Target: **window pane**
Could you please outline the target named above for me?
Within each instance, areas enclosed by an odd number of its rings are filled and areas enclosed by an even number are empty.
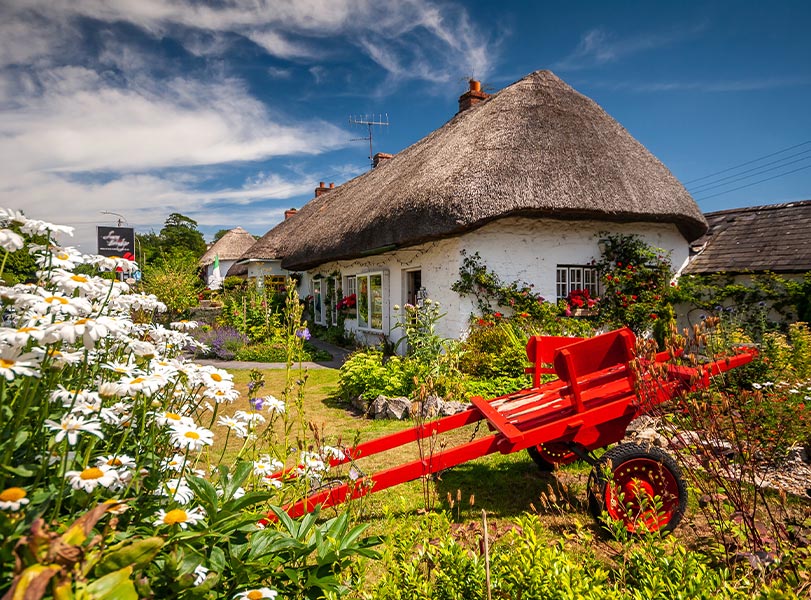
[[[583,288],[583,284],[582,277],[583,269],[578,267],[568,269],[570,278],[569,284],[569,288],[567,292],[567,295],[574,290],[580,290]]]
[[[371,311],[371,320],[370,325],[372,329],[382,330],[383,326],[383,314],[382,279],[382,275],[378,274],[370,276],[369,290],[371,303],[370,309]]]
[[[358,290],[357,295],[358,319],[358,326],[362,328],[368,328],[369,304],[369,280],[368,276],[358,276],[357,279]]]
[[[321,280],[313,280],[313,292],[314,322],[318,324],[323,324],[322,299],[322,289]]]
[[[568,294],[568,287],[567,282],[568,268],[557,268],[556,283],[557,294],[557,298],[560,299],[565,298]]]
[[[357,294],[356,278],[353,276],[346,278],[346,285],[344,293],[344,297],[348,297]],[[357,295],[356,298],[356,302],[355,306],[348,309],[346,313],[347,318],[353,319],[357,319]]]

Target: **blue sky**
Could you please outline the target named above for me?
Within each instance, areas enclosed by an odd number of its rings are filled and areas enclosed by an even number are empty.
[[[533,71],[547,68],[598,103],[685,182],[704,211],[811,198],[811,4],[806,1],[758,2],[543,2],[539,1],[455,2],[436,0],[218,0],[2,0],[0,8],[0,203],[35,217],[77,226],[75,242],[85,251],[95,251],[94,226],[116,220],[102,211],[117,212],[140,231],[158,230],[171,211],[195,218],[208,238],[218,229],[242,226],[259,236],[281,220],[284,209],[305,205],[319,181],[342,183],[368,169],[368,145],[359,140],[367,131],[349,122],[350,116],[387,114],[390,126],[374,128],[374,151],[398,153],[452,118],[469,77],[481,79],[487,91],[497,91]],[[769,155],[774,155],[730,171],[725,169]]]

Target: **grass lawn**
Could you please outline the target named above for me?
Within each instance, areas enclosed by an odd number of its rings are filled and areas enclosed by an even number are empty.
[[[428,481],[417,480],[388,489],[354,502],[351,510],[359,518],[382,526],[386,516],[404,516],[435,509],[448,510],[456,521],[480,521],[482,508],[495,520],[517,516],[529,510],[547,514],[550,528],[567,527],[592,523],[586,509],[586,485],[589,467],[583,464],[570,465],[554,474],[541,473],[524,451],[509,455],[493,454],[445,471]],[[316,427],[324,443],[335,446],[351,445],[413,426],[414,421],[372,420],[364,417],[336,398],[338,371],[331,369],[307,370],[302,405],[304,421]],[[418,444],[410,444],[357,462],[366,474],[420,458]],[[248,409],[247,390],[249,370],[233,370],[234,381],[243,396],[233,404],[225,406],[222,415]],[[258,394],[282,397],[286,375],[285,370],[267,370],[263,372],[266,384]],[[298,409],[288,404],[290,422],[295,424],[288,438],[287,447],[297,445],[305,434],[305,446],[313,445],[315,439],[312,430],[301,431]],[[476,426],[469,426],[440,436],[434,442],[436,450],[469,441]],[[226,462],[236,456],[242,441],[232,438],[224,454]],[[475,436],[480,437],[490,434],[483,423]],[[283,427],[278,423],[275,430],[278,437],[283,438]],[[224,450],[221,446],[213,448],[217,455]],[[542,493],[548,501],[541,500]]]

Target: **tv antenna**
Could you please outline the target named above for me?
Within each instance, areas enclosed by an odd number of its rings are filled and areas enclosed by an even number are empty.
[[[350,116],[349,119],[350,124],[367,126],[368,135],[364,137],[350,139],[350,141],[363,141],[368,140],[369,144],[369,158],[371,166],[374,166],[373,137],[373,126],[388,127],[389,125],[388,113],[375,115]]]

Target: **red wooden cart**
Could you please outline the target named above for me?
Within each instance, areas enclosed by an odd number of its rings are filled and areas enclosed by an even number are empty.
[[[320,491],[286,508],[290,516],[299,516],[320,506],[326,507],[438,472],[494,452],[510,453],[526,449],[542,470],[551,468],[581,458],[594,466],[589,481],[589,506],[596,517],[606,512],[614,519],[623,521],[628,529],[670,530],[678,524],[686,506],[686,486],[675,460],[661,449],[632,443],[622,443],[606,451],[598,460],[590,452],[623,440],[629,422],[655,405],[668,400],[682,392],[708,385],[711,376],[750,362],[757,352],[744,348],[729,357],[694,368],[678,366],[667,352],[656,355],[654,364],[635,369],[635,336],[627,327],[588,339],[544,336],[532,337],[527,346],[527,358],[534,365],[526,370],[533,375],[533,387],[490,400],[474,396],[467,410],[345,449],[345,458],[330,461],[333,467],[482,421],[487,423],[491,434],[416,460]],[[543,373],[557,374],[557,379],[541,384]]]

